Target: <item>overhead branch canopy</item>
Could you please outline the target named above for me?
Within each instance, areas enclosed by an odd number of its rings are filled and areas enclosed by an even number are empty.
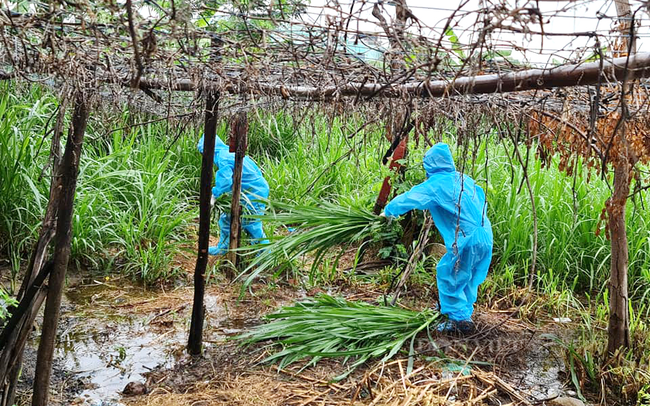
[[[627,106],[637,124],[648,109],[644,78],[650,77],[650,53],[640,53],[630,56],[618,50],[614,59],[611,51],[625,34],[636,36],[639,50],[650,33],[644,32],[645,9],[631,10],[632,18],[628,33],[601,28],[603,20],[618,25],[618,17],[606,13],[583,18],[590,23],[575,31],[566,31],[564,22],[582,11],[580,2],[540,2],[529,0],[514,8],[507,0],[500,0],[480,9],[467,8],[464,1],[458,8],[431,6],[428,2],[358,3],[345,4],[328,0],[316,7],[303,0],[243,2],[208,0],[186,3],[159,3],[142,0],[131,0],[122,6],[111,1],[61,3],[21,2],[15,9],[0,11],[0,78],[28,82],[44,82],[57,89],[63,83],[96,89],[110,99],[142,106],[155,105],[165,114],[187,117],[200,110],[198,100],[208,90],[222,94],[222,115],[237,111],[231,107],[246,104],[245,108],[276,103],[318,101],[325,105],[346,104],[345,112],[364,109],[365,118],[390,114],[394,102],[412,104],[416,115],[415,131],[424,131],[423,123],[436,121],[426,115],[437,114],[459,123],[479,107],[513,110],[523,107],[518,120],[534,120],[526,129],[553,134],[557,125],[572,117],[568,140],[576,140],[594,161],[612,149],[607,137],[595,137],[600,120],[611,120],[622,99],[615,82],[625,81],[640,84],[633,100]],[[641,152],[648,143],[641,137],[635,144]]]
[[[396,5],[327,2],[320,6],[312,6],[306,1],[235,3],[217,0],[161,6],[154,2],[133,0],[122,6],[108,1],[51,4],[22,2],[13,10],[0,11],[0,79],[12,78],[39,81],[89,82],[95,86],[136,87],[157,99],[150,91],[197,91],[204,88],[230,93],[308,100],[323,100],[341,97],[435,97],[506,92],[592,84],[647,77],[650,73],[650,56],[646,54],[612,60],[601,49],[617,39],[607,30],[582,30],[574,32],[552,32],[547,28],[578,6],[573,4],[536,9],[536,1],[514,9],[504,0],[482,9],[409,8],[405,1]],[[544,48],[544,37],[565,38],[570,45],[562,49]],[[477,21],[469,31],[465,26],[469,17]],[[529,48],[521,47],[523,34],[528,36]],[[581,38],[582,47],[575,47],[575,38]],[[542,48],[534,48],[541,38]]]

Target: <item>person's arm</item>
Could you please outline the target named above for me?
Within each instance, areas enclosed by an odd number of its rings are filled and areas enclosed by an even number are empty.
[[[416,209],[422,210],[426,209],[434,198],[434,194],[429,181],[415,186],[410,190],[396,197],[388,203],[384,210],[384,214],[389,217],[397,217],[411,210]]]
[[[215,187],[212,188],[212,194],[217,198],[226,193],[232,191],[232,186],[233,170],[231,166],[226,164],[222,164],[224,165],[220,165],[215,177]]]

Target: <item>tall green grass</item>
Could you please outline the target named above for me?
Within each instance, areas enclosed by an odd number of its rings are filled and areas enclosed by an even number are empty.
[[[184,165],[182,157],[189,150],[196,149],[191,137],[187,137],[167,151],[166,147],[172,141],[156,132],[156,125],[135,128],[128,136],[115,132],[106,142],[107,152],[96,145],[89,144],[83,157],[75,211],[75,230],[72,243],[72,255],[98,267],[106,259],[119,258],[118,263],[127,273],[137,275],[147,282],[171,276],[175,270],[170,268],[171,260],[180,247],[180,243],[186,240],[186,229],[196,215],[195,204],[190,203],[195,193],[198,159],[194,160],[193,165]]]
[[[322,201],[335,202],[345,206],[362,204],[371,207],[379,190],[380,182],[389,172],[385,166],[381,164],[381,158],[388,145],[382,133],[374,129],[362,129],[351,140],[348,136],[363,126],[363,117],[356,117],[345,123],[338,120],[331,121],[321,116],[313,118],[313,125],[304,123],[295,123],[282,115],[270,123],[285,122],[284,127],[276,129],[275,124],[256,126],[257,130],[278,131],[276,138],[284,140],[276,150],[274,141],[268,147],[252,149],[251,154],[263,169],[270,186],[272,200],[315,205]],[[254,138],[258,136],[265,140],[273,137],[259,135],[259,131],[251,134],[251,143],[257,143]]]
[[[81,160],[73,221],[72,258],[77,264],[100,269],[112,265],[147,282],[170,276],[176,271],[170,267],[172,258],[186,238],[187,228],[197,214],[193,202],[197,189],[200,158],[195,148],[197,136],[192,130],[172,145],[172,137],[162,132],[163,126],[154,124],[135,127],[127,134],[120,131],[113,132],[108,136],[103,132],[96,133],[91,120]],[[49,170],[43,178],[41,172],[47,161],[51,138],[42,136],[47,131],[46,123],[56,107],[55,99],[39,88],[20,89],[9,83],[2,83],[0,98],[0,219],[0,248],[11,263],[14,274],[24,265],[34,242],[46,206],[49,189]],[[116,128],[123,124],[116,119]]]
[[[0,237],[0,253],[10,261],[11,270],[14,275],[19,271],[24,254],[32,245],[37,232],[37,227],[47,203],[48,189],[48,179],[39,178],[41,167],[45,162],[44,157],[49,154],[50,145],[44,136],[46,124],[56,108],[56,100],[35,87],[21,90],[19,94],[14,93],[15,89],[10,83],[0,83]]]
[[[540,161],[531,157],[528,174],[535,199],[538,225],[537,264],[538,286],[551,291],[571,290],[603,293],[606,287],[610,269],[610,243],[606,238],[604,230],[598,234],[600,216],[610,192],[606,182],[595,174],[589,178],[587,170],[578,164],[576,178],[567,175],[559,170],[556,161],[547,168],[542,168]],[[510,166],[504,146],[494,146],[489,149],[487,193],[489,216],[493,225],[495,240],[495,259],[492,263],[494,276],[507,269],[514,270],[514,280],[524,284],[528,277],[532,255],[533,214],[525,183],[520,189],[525,171],[518,165]],[[628,205],[627,218],[630,260],[629,271],[632,297],[647,302],[647,287],[650,282],[650,212],[640,207],[640,199],[648,197],[644,193]],[[481,150],[476,162],[483,162],[473,170],[475,178],[485,181],[485,151]]]

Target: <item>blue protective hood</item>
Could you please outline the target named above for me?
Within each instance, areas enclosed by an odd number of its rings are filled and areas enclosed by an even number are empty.
[[[228,148],[229,148],[220,138],[219,136],[215,136],[215,155],[219,149]],[[197,145],[197,148],[200,153],[203,154],[204,146],[204,136],[203,134]]]
[[[433,174],[439,172],[455,172],[456,168],[448,145],[442,143],[438,143],[429,149],[426,153],[423,160],[423,165],[428,178]]]

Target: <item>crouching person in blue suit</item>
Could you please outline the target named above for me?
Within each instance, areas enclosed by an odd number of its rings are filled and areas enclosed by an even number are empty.
[[[265,204],[257,200],[267,200],[269,195],[269,187],[260,169],[250,157],[246,156],[243,162],[241,192],[244,210],[247,214],[262,215],[265,210]],[[217,136],[215,140],[214,163],[217,167],[215,179],[215,185],[212,189],[213,198],[218,198],[224,194],[232,191],[235,154],[230,152],[228,146]],[[226,253],[229,247],[231,218],[229,213],[222,213],[219,220],[220,236],[218,246],[209,247],[209,255],[221,255]],[[263,230],[262,223],[259,219],[243,219],[242,228],[252,239],[252,244],[261,243],[269,243]],[[197,146],[199,153],[203,154],[204,138],[202,136]]]
[[[449,147],[445,144],[439,143],[430,148],[425,155],[423,165],[428,179],[407,192],[396,197],[385,207],[384,215],[388,217],[397,217],[413,209],[428,210],[444,241],[447,251],[437,265],[437,280],[441,313],[449,319],[439,326],[439,330],[468,334],[475,330],[471,317],[479,286],[486,278],[492,257],[493,239],[491,224],[486,215],[486,200],[484,191],[469,176],[457,173]]]

